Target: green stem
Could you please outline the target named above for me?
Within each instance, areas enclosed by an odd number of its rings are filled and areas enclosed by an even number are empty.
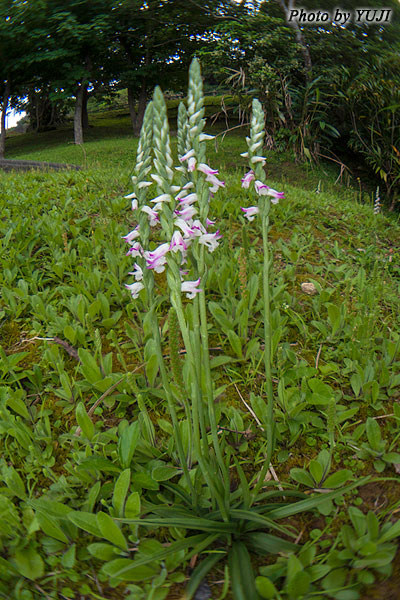
[[[200,395],[199,401],[201,404],[202,409],[199,415],[202,443],[204,456],[209,457],[209,449],[205,418],[203,407],[202,380],[202,372],[201,347],[199,331],[200,333],[199,310],[199,299],[197,294],[193,301],[193,324],[194,332],[193,330],[194,341],[193,346],[195,363],[198,371],[197,376],[199,396]]]
[[[267,398],[267,424],[266,428],[267,440],[267,450],[266,459],[259,475],[258,481],[253,491],[253,501],[254,501],[264,482],[271,460],[274,448],[274,435],[275,431],[274,416],[274,405],[272,379],[272,361],[271,338],[270,290],[270,257],[268,241],[269,219],[269,206],[264,199],[261,209],[264,260],[263,269],[263,293],[264,315],[264,340],[265,344],[264,355],[265,375],[266,379],[265,386],[265,390]]]
[[[200,325],[202,359],[204,370],[207,397],[208,411],[212,440],[214,449],[224,483],[225,498],[227,507],[228,508],[230,492],[229,473],[224,461],[221,450],[220,443],[218,436],[218,430],[215,412],[213,385],[211,373],[209,350],[206,305],[204,288],[206,281],[206,272],[204,256],[205,250],[204,244],[200,249],[199,272],[202,281],[203,291],[199,293],[200,313]]]
[[[176,311],[186,350],[191,367],[193,380],[192,383],[192,394],[193,408],[192,412],[193,418],[193,435],[195,448],[199,465],[204,478],[219,506],[224,522],[229,520],[226,504],[223,497],[215,484],[209,463],[206,459],[202,452],[200,434],[200,423],[205,421],[200,383],[197,376],[196,361],[196,356],[193,350],[188,329],[187,327],[180,295],[171,293],[171,302]],[[207,455],[208,453],[208,444],[207,446]]]
[[[179,458],[189,490],[193,497],[193,503],[196,507],[197,501],[196,493],[190,477],[186,458],[183,446],[180,432],[179,423],[176,412],[173,395],[170,388],[169,381],[162,352],[161,342],[161,338],[159,330],[158,321],[154,309],[154,302],[151,296],[151,304],[152,326],[157,356],[164,389],[166,393],[169,410],[171,416]]]

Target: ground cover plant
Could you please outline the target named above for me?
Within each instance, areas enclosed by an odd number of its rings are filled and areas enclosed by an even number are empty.
[[[399,227],[395,220],[337,194],[285,185],[283,200],[265,177],[261,148],[262,116],[255,102],[246,157],[236,157],[239,167],[227,174],[225,186],[206,162],[203,134],[201,80],[195,63],[190,84],[188,110],[180,109],[176,153],[170,151],[163,99],[158,89],[148,110],[136,160],[132,148],[130,164],[72,172],[2,175],[2,255],[0,328],[1,378],[0,592],[4,598],[169,598],[194,597],[199,585],[214,598],[331,598],[346,600],[388,594],[397,581],[398,494],[399,348]],[[182,297],[178,253],[155,251],[173,237],[172,221],[175,196],[182,201],[180,211],[196,207],[204,227],[211,216],[220,232],[210,224],[190,245]],[[148,255],[124,255],[138,240]],[[175,245],[183,248],[189,237],[174,235]],[[170,172],[178,164],[182,169],[173,183]],[[207,203],[210,185],[215,196]]]

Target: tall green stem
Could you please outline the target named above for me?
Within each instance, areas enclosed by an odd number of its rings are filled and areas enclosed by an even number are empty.
[[[189,361],[192,367],[192,391],[193,409],[192,413],[193,417],[193,435],[197,458],[201,471],[206,482],[212,491],[214,496],[217,501],[222,517],[225,521],[229,521],[228,511],[226,505],[226,501],[217,488],[211,473],[209,463],[202,452],[200,433],[200,424],[205,421],[204,416],[203,404],[201,390],[201,384],[197,376],[196,361],[196,356],[193,350],[185,319],[180,295],[172,293],[171,300],[177,315]],[[202,437],[207,436],[204,430]],[[208,444],[207,446],[207,454],[208,452]]]
[[[200,321],[201,325],[200,329],[202,350],[202,362],[204,370],[206,387],[208,410],[212,440],[215,453],[224,482],[225,497],[227,508],[229,503],[229,494],[230,487],[228,470],[222,456],[215,412],[213,388],[213,384],[211,374],[208,337],[207,320],[205,295],[204,291],[199,294],[200,312]],[[204,287],[205,283],[206,273],[204,255],[205,249],[202,245],[200,249],[199,274]]]
[[[270,291],[270,256],[268,240],[269,222],[269,201],[263,200],[261,204],[261,212],[264,260],[263,269],[263,288],[264,322],[264,360],[266,381],[265,384],[265,390],[267,398],[267,426],[266,430],[267,438],[267,453],[265,462],[260,472],[258,481],[253,491],[253,497],[254,501],[264,482],[271,460],[274,448],[274,437],[275,433],[273,392],[272,381],[272,360],[271,337]]]
[[[186,458],[183,446],[180,432],[179,423],[176,412],[173,395],[170,388],[169,381],[162,353],[161,338],[157,318],[154,312],[154,302],[152,297],[151,299],[152,328],[155,341],[155,345],[159,366],[164,388],[166,393],[168,405],[174,430],[177,449],[179,458],[185,477],[190,492],[193,496],[193,502],[195,506],[197,503],[197,498],[195,490],[190,477]]]

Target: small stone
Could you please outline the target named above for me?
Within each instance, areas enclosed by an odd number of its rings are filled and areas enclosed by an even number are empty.
[[[306,282],[301,284],[301,290],[305,293],[310,295],[314,295],[317,293],[317,289],[315,285],[312,283],[310,282]]]

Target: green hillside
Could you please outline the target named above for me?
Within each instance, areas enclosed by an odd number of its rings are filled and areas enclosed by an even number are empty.
[[[82,171],[0,173],[0,515],[0,598],[23,600],[64,599],[133,600],[181,598],[190,573],[187,548],[178,544],[190,532],[172,526],[139,526],[133,520],[163,501],[172,506],[173,487],[182,477],[173,443],[174,432],[162,384],[150,348],[144,301],[132,300],[124,285],[132,282],[133,259],[127,256],[123,238],[137,223],[126,195],[131,193],[138,140],[132,135],[128,115],[123,110],[91,115],[83,147],[74,146],[72,128],[7,138],[7,157],[82,165]],[[272,534],[282,537],[276,553],[253,551],[256,582],[260,598],[361,600],[396,597],[400,579],[399,538],[400,447],[400,224],[396,213],[373,214],[374,189],[361,188],[356,179],[346,181],[334,163],[311,166],[294,162],[291,156],[266,151],[268,185],[286,194],[271,210],[270,246],[273,253],[272,320],[276,445],[270,478],[265,484],[266,501],[284,508],[293,499],[324,498],[317,507],[279,520]],[[230,486],[233,497],[243,477],[252,478],[265,459],[265,416],[258,398],[263,395],[263,308],[260,300],[264,250],[257,222],[247,222],[240,208],[252,202],[239,181],[246,171],[246,127],[224,133],[224,123],[220,121],[204,130],[218,135],[207,146],[207,161],[226,183],[210,202],[210,215],[222,235],[218,249],[208,256],[207,290],[211,363],[219,434],[232,458]],[[156,276],[162,348],[168,364],[171,352],[165,272]],[[223,559],[206,576],[214,600],[232,598]],[[125,576],[119,574],[115,560],[133,561]],[[284,489],[283,500],[269,499],[267,492]],[[156,557],[176,541],[176,551],[161,559]],[[223,551],[217,539],[204,556]],[[179,421],[186,420],[184,404],[176,404]],[[176,105],[170,107],[170,127],[175,130]],[[299,544],[299,551],[287,550],[282,539]],[[178,357],[185,374],[184,351]],[[171,138],[176,165],[176,137]],[[291,538],[278,529],[288,528]]]

